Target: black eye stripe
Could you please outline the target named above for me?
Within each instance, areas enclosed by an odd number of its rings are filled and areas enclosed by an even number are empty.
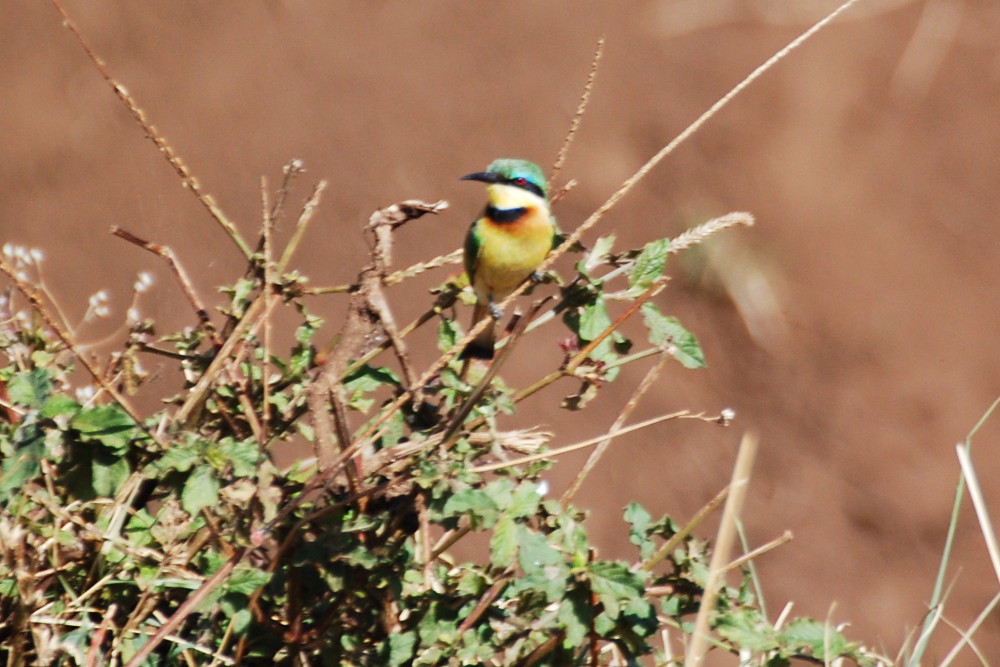
[[[542,198],[545,198],[545,194],[542,188],[536,184],[523,177],[517,177],[513,178],[507,179],[506,183],[533,193]]]

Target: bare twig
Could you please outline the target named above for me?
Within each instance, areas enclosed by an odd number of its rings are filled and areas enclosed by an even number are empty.
[[[225,581],[242,559],[247,550],[243,548],[227,561],[190,596],[180,606],[177,610],[160,628],[137,652],[127,664],[126,667],[137,667],[143,663],[174,629],[180,626],[202,601]]]
[[[207,397],[208,390],[224,370],[232,361],[231,356],[238,345],[242,344],[246,335],[252,333],[262,323],[261,310],[266,311],[266,304],[269,299],[280,299],[280,295],[263,292],[247,308],[242,317],[217,352],[209,365],[195,384],[188,392],[186,400],[175,413],[173,419],[175,423],[186,425],[192,419]]]
[[[320,202],[323,193],[328,185],[327,180],[321,180],[314,188],[313,192],[301,211],[291,238],[285,248],[274,271],[278,276],[282,275],[287,267],[288,263],[300,244],[307,227],[312,220]]]
[[[727,485],[705,505],[676,533],[669,538],[656,552],[640,565],[641,570],[650,571],[659,563],[672,554],[675,549],[710,515],[719,507],[729,494],[730,486]]]
[[[394,272],[385,277],[382,284],[389,285],[393,285],[420,274],[428,270],[451,264],[457,264],[462,262],[464,252],[461,248],[447,254],[439,256],[428,261],[417,263],[405,269]]]
[[[790,530],[786,530],[782,535],[767,543],[735,559],[724,567],[724,572],[728,572],[737,569],[750,562],[762,555],[789,542],[793,539],[793,534]]]
[[[598,41],[596,49],[592,60],[587,82],[568,131],[560,148],[548,180],[552,183],[559,174],[565,161],[570,146],[578,130],[589,101],[590,96],[596,77],[600,60],[602,56],[606,38],[602,37]]]
[[[730,485],[730,492],[727,499],[709,566],[709,571],[692,635],[692,640],[685,659],[685,667],[696,667],[702,664],[708,648],[710,616],[714,612],[718,594],[737,532],[737,524],[743,505],[757,448],[757,439],[755,435],[748,433],[743,436]]]
[[[236,228],[219,207],[211,195],[203,191],[199,182],[167,141],[147,119],[144,111],[140,108],[124,86],[113,77],[102,59],[98,57],[61,4],[60,0],[50,0],[62,17],[65,26],[69,29],[101,75],[140,126],[148,139],[152,141],[180,178],[185,188],[189,189],[234,242],[245,257],[249,258],[252,254],[251,250]]]
[[[565,454],[592,446],[606,440],[609,434],[605,434],[570,445],[523,457],[495,463],[476,466],[469,468],[469,472],[477,473],[494,471],[498,469],[520,465]],[[622,428],[615,432],[615,436],[621,436],[665,421],[677,419],[697,419],[709,422],[720,423],[720,417],[709,417],[702,414],[693,414],[686,410],[663,415]]]
[[[207,309],[197,293],[191,280],[171,249],[139,237],[117,226],[111,226],[111,233],[160,257],[165,261],[177,280],[183,292],[194,309],[197,317],[204,328],[211,338],[214,345],[221,346],[223,341],[212,323]]]
[[[477,604],[469,614],[462,622],[457,629],[458,633],[462,633],[472,628],[478,621],[489,607],[489,606],[503,590],[507,585],[512,577],[512,575],[509,574],[499,577],[482,596]]]
[[[583,482],[599,461],[610,446],[614,438],[625,422],[632,413],[642,397],[651,386],[671,357],[664,349],[657,362],[647,373],[621,411],[609,431],[606,439],[597,445],[591,453],[576,477],[563,494],[559,501],[564,505],[568,504],[579,489]]]
[[[298,159],[292,159],[282,169],[283,176],[282,183],[277,192],[277,196],[273,205],[268,206],[266,200],[266,179],[262,179],[262,196],[264,200],[264,227],[257,243],[256,252],[263,252],[265,240],[265,229],[270,233],[273,229],[284,210],[284,204],[289,193],[292,180],[305,171],[302,161]]]

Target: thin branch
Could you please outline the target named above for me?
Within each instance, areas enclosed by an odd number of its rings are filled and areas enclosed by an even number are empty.
[[[676,548],[710,515],[719,507],[729,494],[731,486],[727,485],[705,505],[676,533],[667,540],[656,552],[640,565],[640,570],[650,571],[658,564],[673,553]]]
[[[452,439],[462,426],[465,420],[491,385],[493,379],[509,357],[516,343],[524,333],[529,323],[549,298],[545,298],[535,303],[527,315],[519,320],[517,325],[508,337],[507,343],[501,350],[475,388],[466,399],[459,411],[452,419],[442,438],[444,448],[450,447]]]
[[[236,228],[219,207],[211,195],[203,191],[199,182],[191,173],[187,166],[166,140],[147,119],[145,114],[125,88],[111,74],[103,60],[94,52],[64,8],[59,0],[50,0],[62,17],[64,25],[69,29],[101,75],[143,130],[147,138],[151,140],[180,178],[184,187],[189,189],[234,242],[246,258],[252,257],[251,250]]]
[[[243,315],[194,386],[188,392],[186,400],[174,415],[174,423],[186,425],[206,399],[208,390],[231,361],[231,356],[236,347],[244,341],[246,335],[251,334],[262,323],[261,310],[266,311],[267,300],[280,299],[280,295],[263,292],[252,302]]]
[[[552,183],[559,174],[565,161],[570,146],[578,130],[589,101],[590,96],[597,74],[606,39],[602,36],[599,40],[592,60],[587,82],[568,131],[560,148],[548,180]]]
[[[198,319],[216,347],[221,346],[223,341],[211,321],[207,309],[195,290],[194,285],[170,248],[141,238],[117,226],[111,226],[111,234],[140,247],[158,256],[165,261],[177,280],[183,292],[194,309]]]
[[[630,416],[641,399],[662,371],[671,356],[663,349],[656,364],[651,367],[615,420],[606,438],[593,450],[573,481],[562,495],[559,501],[566,506],[579,489],[583,482],[604,455],[626,420]]]
[[[229,576],[242,559],[247,550],[243,548],[225,563],[180,605],[178,609],[138,651],[125,667],[139,667],[168,636],[171,632],[182,624],[205,598],[223,583]]]
[[[495,463],[476,466],[468,469],[469,472],[476,473],[488,472],[550,458],[589,447],[601,442],[608,438],[609,433],[605,434],[570,445],[523,457]],[[663,415],[622,428],[615,433],[616,437],[649,427],[665,421],[677,419],[697,419],[708,422],[721,423],[721,417],[707,417],[702,414],[693,414],[686,410]]]
[[[294,253],[300,244],[307,227],[312,220],[320,202],[324,191],[328,185],[327,180],[321,180],[314,188],[313,192],[301,211],[291,238],[285,248],[274,272],[280,277],[284,272]]]
[[[596,210],[555,249],[537,269],[540,274],[545,272],[564,254],[574,246],[582,237],[592,227],[627,194],[660,162],[697,131],[710,119],[725,107],[739,94],[790,53],[801,45],[841,14],[860,0],[848,0],[797,37],[748,75],[652,157],[637,171],[630,177]],[[511,299],[522,293],[527,287],[523,286],[507,298]]]
[[[692,640],[685,659],[685,667],[696,667],[702,664],[710,642],[709,634],[710,616],[714,611],[720,587],[723,583],[726,565],[736,537],[737,530],[736,526],[741,513],[757,448],[757,439],[754,434],[745,433],[741,442],[730,485],[730,492],[727,499],[709,566],[709,571],[692,635]]]
[[[729,572],[741,567],[762,555],[789,542],[793,539],[793,534],[790,530],[786,530],[782,535],[734,560],[724,567],[724,572]]]
[[[958,444],[956,448],[963,476],[966,481],[968,492],[972,501],[995,575],[1000,581],[1000,550],[984,496],[969,452],[968,445]]]
[[[447,254],[439,256],[427,261],[417,263],[405,269],[397,271],[385,277],[383,281],[385,285],[393,285],[432,269],[451,264],[458,264],[462,262],[464,253],[463,249],[458,249]]]
[[[262,394],[261,403],[260,428],[261,432],[258,438],[258,446],[262,453],[265,448],[270,434],[269,424],[271,408],[270,403],[270,393],[271,385],[269,378],[272,337],[272,311],[274,300],[269,299],[265,308],[264,318],[263,357],[261,361],[261,388]],[[276,214],[282,210],[278,202],[269,212],[266,178],[262,178],[261,195],[262,225],[261,246],[264,262],[264,282],[265,290],[271,290],[274,281],[272,259],[272,228]],[[292,170],[286,167],[284,182],[278,199],[283,200],[287,193],[288,185],[292,175]],[[246,414],[253,414],[253,410],[245,411]]]

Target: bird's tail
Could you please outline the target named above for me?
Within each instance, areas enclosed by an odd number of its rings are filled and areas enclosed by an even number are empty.
[[[489,320],[488,326],[462,351],[461,358],[491,359],[494,357],[495,331],[495,323],[490,313],[488,303],[477,303],[474,308],[472,323],[473,327],[483,319]]]

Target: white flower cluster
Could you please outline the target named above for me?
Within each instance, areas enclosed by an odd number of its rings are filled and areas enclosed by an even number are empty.
[[[42,250],[38,248],[31,248],[7,242],[2,245],[2,254],[7,261],[12,263],[17,270],[15,276],[18,280],[27,281],[30,279],[27,270],[30,267],[38,268],[44,258],[44,254]]]
[[[96,292],[89,297],[87,312],[84,317],[84,321],[88,321],[95,317],[100,318],[104,318],[110,316],[110,308],[108,304],[110,299],[108,291],[105,288]]]

